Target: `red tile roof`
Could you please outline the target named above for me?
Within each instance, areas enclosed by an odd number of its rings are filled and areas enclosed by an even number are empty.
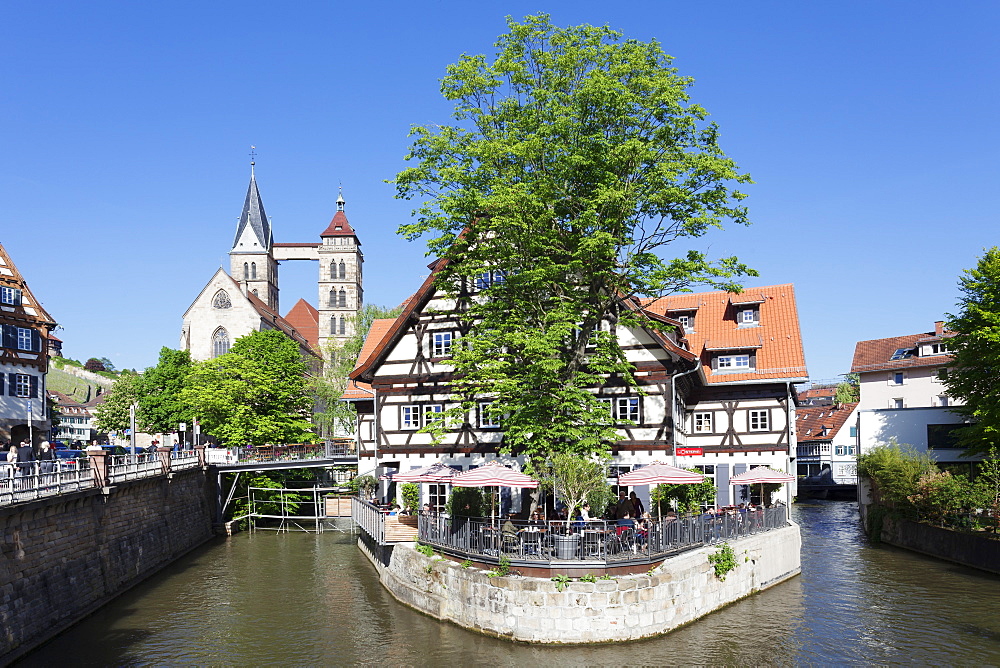
[[[850,372],[859,373],[875,371],[918,367],[939,366],[950,362],[952,357],[948,354],[918,357],[916,349],[919,343],[945,340],[955,334],[952,332],[937,331],[857,342]],[[890,360],[898,350],[913,350],[909,357],[897,360]]]
[[[366,337],[356,363],[355,370],[365,365],[382,343],[397,319],[374,319]],[[370,399],[374,396],[370,384],[352,378],[348,383],[344,393],[340,398],[344,400]]]
[[[319,235],[322,237],[347,236],[354,236],[357,241],[356,234],[348,221],[346,214],[342,211],[337,211],[326,230]],[[357,245],[361,245],[359,240]]]
[[[301,297],[285,316],[285,320],[300,333],[314,350],[319,351],[319,328],[318,311]]]
[[[309,342],[302,334],[298,332],[294,326],[274,311],[258,297],[251,293],[247,293],[247,297],[254,308],[263,319],[269,322],[288,336],[302,345],[311,353],[316,357],[320,357],[319,353],[311,346]]]
[[[853,402],[838,406],[800,407],[796,409],[796,431],[798,444],[815,441],[827,441],[832,440],[844,425],[858,403]]]
[[[715,292],[682,294],[644,301],[646,310],[675,317],[686,312],[695,314],[692,331],[683,332],[689,347],[701,360],[703,374],[707,383],[712,384],[775,379],[806,379],[807,373],[793,284],[782,284],[773,286],[748,288],[741,294],[719,291]],[[721,351],[745,350],[756,354],[756,368],[745,372],[712,373],[712,358]],[[738,304],[757,304],[760,311],[759,326],[739,327],[735,318]]]

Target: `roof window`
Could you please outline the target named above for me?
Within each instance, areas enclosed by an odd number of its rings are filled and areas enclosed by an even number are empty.
[[[913,354],[913,348],[900,348],[895,350],[893,354],[889,359],[889,361],[896,361],[900,360],[909,359]]]

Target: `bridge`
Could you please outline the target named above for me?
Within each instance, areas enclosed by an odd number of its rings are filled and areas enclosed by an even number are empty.
[[[351,439],[334,439],[321,444],[299,444],[258,446],[254,447],[212,448],[206,450],[206,463],[221,472],[258,471],[294,468],[315,468],[358,464],[357,444]]]

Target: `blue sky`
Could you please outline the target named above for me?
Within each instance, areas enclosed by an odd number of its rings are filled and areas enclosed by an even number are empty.
[[[70,358],[108,357],[121,368],[154,365],[160,346],[177,347],[182,314],[222,261],[226,261],[247,186],[249,146],[257,145],[257,178],[277,241],[315,241],[334,213],[338,184],[343,185],[349,218],[364,242],[366,301],[393,306],[409,295],[427,273],[424,248],[394,235],[412,207],[383,182],[403,168],[410,125],[448,122],[450,109],[437,90],[445,66],[463,53],[489,53],[508,16],[548,11],[556,24],[608,24],[633,38],[659,40],[682,73],[697,79],[691,94],[721,127],[723,147],[757,183],[747,189],[753,226],[712,234],[704,244],[714,256],[735,254],[762,273],[751,284],[795,283],[809,369],[816,380],[848,371],[855,341],[929,330],[956,303],[958,275],[995,243],[1000,147],[998,96],[1000,2],[980,2],[531,2],[440,2],[339,2],[7,3],[0,11],[0,57],[5,66],[0,95],[0,239],[44,305],[63,328],[57,332]],[[282,312],[302,296],[315,303],[315,267],[309,262],[281,266]]]

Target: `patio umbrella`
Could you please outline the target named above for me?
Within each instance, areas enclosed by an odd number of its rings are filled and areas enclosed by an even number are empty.
[[[690,471],[660,462],[655,462],[622,475],[618,477],[619,485],[632,486],[666,484],[698,484],[704,481],[705,477],[703,474]],[[661,512],[657,505],[657,515]]]
[[[459,471],[442,463],[438,462],[430,466],[413,469],[404,473],[398,473],[393,476],[393,480],[397,482],[436,483],[442,483],[451,482],[452,478],[460,473]]]
[[[491,461],[480,467],[464,472],[453,477],[450,482],[455,486],[466,487],[497,487],[520,488],[537,488],[540,483],[527,475],[513,470],[496,462]]]
[[[782,484],[792,482],[796,479],[793,475],[775,470],[768,467],[758,466],[748,471],[730,478],[729,485],[740,485],[761,484],[761,501],[763,504],[763,484],[768,483]]]

